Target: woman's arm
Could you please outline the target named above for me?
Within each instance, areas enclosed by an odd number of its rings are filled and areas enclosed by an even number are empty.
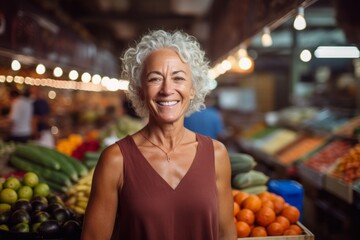
[[[117,144],[114,144],[105,149],[101,155],[94,172],[89,200],[85,214],[81,239],[84,240],[110,239],[112,234],[117,211],[119,192],[122,186],[123,178],[123,158],[120,150]]]
[[[233,199],[231,189],[231,170],[230,161],[227,150],[223,144],[219,141],[213,140],[214,143],[215,155],[216,181],[218,194],[219,206],[219,235],[221,240],[236,240],[237,238],[234,221],[233,210]]]

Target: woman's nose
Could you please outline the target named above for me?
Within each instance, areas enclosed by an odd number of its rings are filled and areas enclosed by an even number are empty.
[[[171,78],[165,78],[162,85],[161,92],[165,94],[168,94],[172,92],[173,88],[173,81],[172,83]]]

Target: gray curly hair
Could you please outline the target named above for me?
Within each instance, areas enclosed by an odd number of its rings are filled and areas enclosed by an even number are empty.
[[[123,61],[122,71],[122,77],[129,80],[129,90],[126,92],[128,97],[137,114],[141,117],[147,117],[149,113],[147,108],[141,96],[141,76],[142,66],[147,56],[154,51],[163,48],[167,48],[175,50],[180,55],[183,60],[189,64],[192,75],[192,83],[196,93],[194,98],[190,103],[189,107],[186,113],[187,116],[194,112],[199,110],[205,107],[204,101],[206,96],[210,91],[210,78],[208,77],[209,63],[205,57],[205,53],[201,48],[199,43],[195,37],[191,36],[184,32],[179,30],[173,32],[169,32],[162,30],[157,30],[153,31],[150,31],[142,37],[135,47],[131,47],[126,50],[121,60]]]

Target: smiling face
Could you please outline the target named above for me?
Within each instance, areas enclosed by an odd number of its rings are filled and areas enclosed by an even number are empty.
[[[191,99],[193,99],[195,92],[192,86],[191,72],[188,64],[184,62],[174,50],[168,49],[160,49],[150,54],[149,55],[144,62],[142,74],[143,97],[149,109],[149,115],[150,119],[156,119],[157,121],[170,123],[184,118],[184,115],[189,105]]]

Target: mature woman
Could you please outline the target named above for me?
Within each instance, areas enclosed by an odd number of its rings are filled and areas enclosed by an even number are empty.
[[[85,216],[82,236],[82,240],[111,239],[144,240],[198,240],[237,239],[233,219],[233,205],[230,182],[230,166],[228,153],[224,145],[218,141],[193,132],[184,127],[184,116],[200,109],[204,104],[204,98],[209,93],[208,63],[205,59],[204,54],[195,38],[181,31],[171,33],[160,30],[150,32],[142,38],[134,48],[129,48],[125,53],[123,59],[123,67],[126,77],[130,80],[128,96],[138,115],[142,117],[148,117],[148,124],[138,132],[122,139],[104,150],[95,169],[90,197]]]

